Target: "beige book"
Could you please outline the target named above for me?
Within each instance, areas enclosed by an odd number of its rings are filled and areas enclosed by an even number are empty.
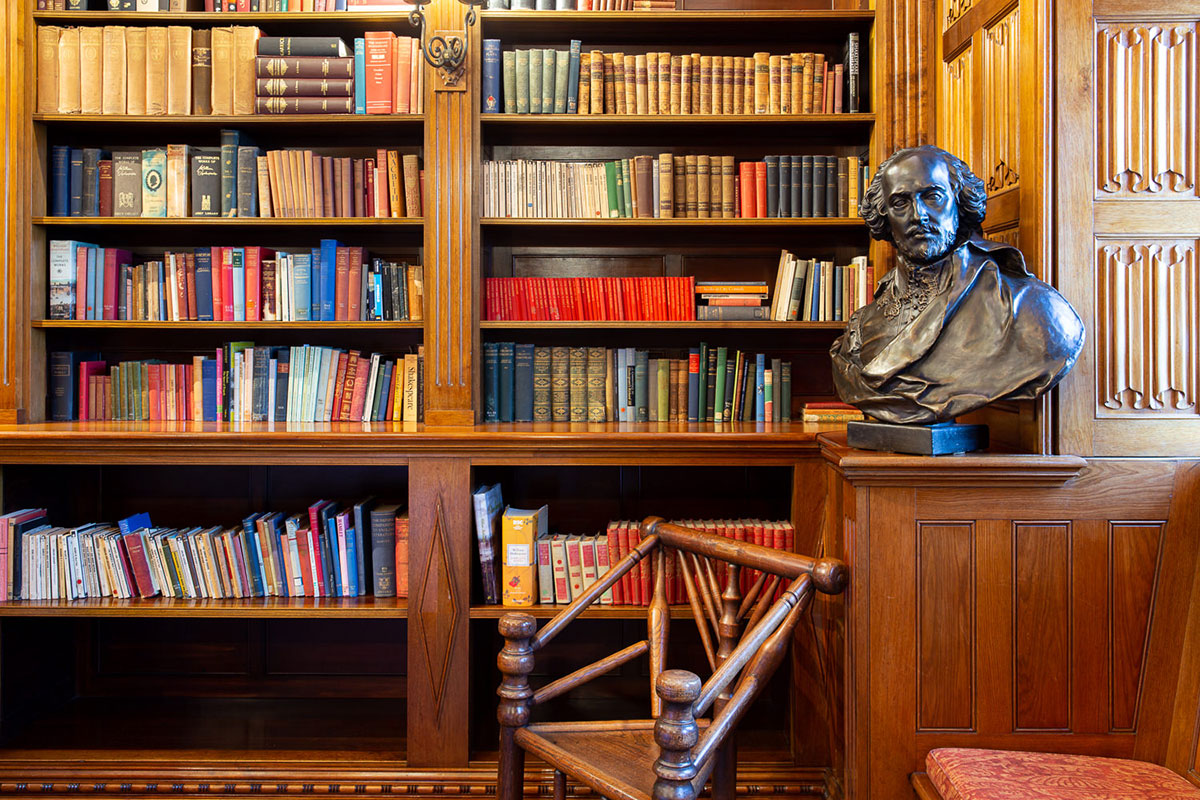
[[[710,159],[709,155],[697,155],[695,159],[696,163],[696,195],[697,217],[702,218],[709,218],[711,210],[711,182]]]
[[[712,97],[711,90],[713,78],[712,69],[712,56],[700,56],[699,80],[694,89],[698,92],[699,100],[699,114],[710,115],[712,111]]]
[[[126,113],[132,115],[146,115],[147,86],[146,73],[147,58],[146,39],[146,29],[139,26],[126,27]]]
[[[409,321],[422,321],[424,300],[423,293],[423,265],[409,265],[407,273]],[[418,346],[418,355],[423,354],[423,346]]]
[[[733,155],[725,155],[720,157],[721,163],[721,217],[726,218],[734,218],[736,214],[736,185],[735,178],[736,174],[735,159]]]
[[[803,85],[804,53],[793,53],[789,55],[790,69],[790,114],[802,114],[803,100]]]
[[[680,81],[680,104],[679,113],[684,114],[691,114],[692,104],[692,68],[693,66],[691,54],[681,56]]]
[[[672,57],[669,52],[659,52],[657,56],[658,64],[658,101],[657,110],[659,114],[670,114]]]
[[[633,55],[624,55],[624,73],[625,77],[624,84],[625,106],[625,113],[630,114],[637,114],[636,56]]]
[[[755,72],[756,66],[754,57],[746,57],[744,60],[744,95],[743,114],[752,114],[756,113],[755,81]]]
[[[791,60],[789,56],[781,56],[779,69],[780,73],[780,114],[793,114],[791,101],[792,91],[792,73]]]
[[[386,154],[387,183],[390,217],[402,217],[404,208],[403,189],[403,177],[399,152],[395,150],[388,150]]]
[[[590,114],[603,114],[605,110],[604,102],[605,98],[604,65],[605,58],[603,52],[598,50],[592,50],[590,66],[591,70],[590,77],[591,88],[590,93]]]
[[[99,27],[84,27],[80,29],[79,52],[80,101],[81,112],[85,114],[101,114],[103,106],[103,66],[104,30]]]
[[[634,56],[635,79],[634,96],[636,113],[640,115],[649,114],[648,87],[648,65],[646,56],[642,54]]]
[[[146,113],[150,115],[165,115],[167,108],[168,32],[166,27],[147,27],[146,35]]]
[[[38,26],[37,92],[37,113],[59,113],[59,83],[60,79],[59,62],[59,44],[61,29],[56,26]]]
[[[814,59],[812,53],[801,53],[802,66],[801,83],[800,89],[801,97],[800,113],[807,114],[813,113],[813,73]]]
[[[185,26],[169,26],[167,30],[167,95],[166,99],[167,115],[186,115],[191,113],[191,72],[192,28]]]
[[[246,115],[253,114],[255,110],[255,60],[257,52],[257,42],[262,32],[255,26],[235,26],[233,30],[232,69],[232,113],[236,115]]]
[[[659,218],[673,218],[673,162],[674,158],[671,153],[663,153],[658,156],[659,173],[657,177],[659,184]]]
[[[189,203],[190,197],[190,157],[189,146],[184,144],[167,144],[167,217],[186,217],[190,215]]]
[[[420,171],[418,158],[417,154],[403,154],[402,163],[404,181],[405,217],[422,217],[422,201],[420,187]]]
[[[233,115],[233,53],[234,29],[230,27],[211,29],[212,92],[212,115]]]
[[[780,56],[769,56],[768,63],[768,100],[766,113],[771,114],[780,114]]]
[[[736,73],[735,58],[731,56],[726,56],[722,58],[723,63],[722,72],[723,81],[721,95],[721,114],[735,114],[734,89]]]
[[[103,81],[101,104],[101,114],[125,114],[126,79],[127,81],[125,50],[125,25],[104,25],[104,54]]]
[[[256,165],[259,200],[259,217],[270,218],[274,216],[272,200],[272,193],[269,170],[269,157],[259,155],[256,160]]]
[[[754,65],[754,114],[769,114],[770,80],[769,53],[759,52],[753,55]]]
[[[658,113],[659,104],[658,91],[659,87],[658,72],[658,53],[650,53],[646,55],[646,101],[647,109],[644,113],[654,114]]]

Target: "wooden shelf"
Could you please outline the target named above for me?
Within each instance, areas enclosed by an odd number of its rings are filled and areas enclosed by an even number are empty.
[[[181,12],[91,11],[34,11],[32,15],[37,22],[53,22],[76,25],[91,23],[107,25],[119,23],[143,23],[147,25],[206,23],[217,25],[235,21],[239,24],[266,24],[313,28],[321,31],[333,26],[341,28],[351,25],[360,29],[367,24],[385,24],[391,27],[402,25],[408,28],[408,12],[397,11],[389,12],[308,12],[300,13],[278,12],[238,12],[235,19],[228,14],[220,15],[214,12],[195,11]]]
[[[716,43],[727,45],[732,41],[771,40],[785,39],[794,41],[799,37],[825,38],[836,33],[868,30],[874,21],[875,12],[871,10],[841,10],[751,11],[739,10],[586,12],[560,11],[515,11],[487,10],[480,13],[483,36],[516,39],[557,36],[582,38],[586,44],[600,40],[644,41],[650,44],[671,42]]]
[[[753,124],[765,124],[775,126],[866,126],[875,123],[875,113],[807,114],[731,114],[727,115],[589,114],[500,114],[480,114],[480,121],[483,128],[516,126],[545,127],[582,127],[629,126],[633,127],[681,125],[711,127]]]
[[[404,618],[407,613],[407,599],[377,598],[368,596],[356,598],[280,598],[276,597],[228,600],[155,598],[116,599],[104,598],[69,601],[16,601],[0,602],[0,617],[171,617],[240,619],[251,618]]]
[[[31,220],[36,225],[59,227],[241,227],[252,228],[275,227],[302,227],[309,228],[315,225],[345,227],[395,227],[418,228],[424,225],[424,218],[376,218],[372,217],[330,218],[282,218],[278,217],[260,218],[196,217],[170,218],[124,217],[79,217],[37,216]]]
[[[714,321],[693,320],[689,321],[480,321],[480,328],[486,330],[555,330],[559,329],[634,330],[679,330],[702,329],[766,330],[820,330],[839,331],[844,329],[846,323],[842,321],[821,322],[741,321]]]
[[[296,322],[254,321],[230,322],[222,321],[97,321],[63,320],[35,320],[30,323],[32,328],[79,330],[228,330],[395,330],[423,330],[424,322],[356,322],[342,321],[338,322],[300,321]]]
[[[58,125],[99,125],[108,126],[131,125],[163,125],[186,126],[192,125],[221,126],[245,126],[301,124],[308,126],[402,126],[419,128],[423,126],[424,114],[397,114],[377,115],[343,114],[169,115],[76,114],[36,113],[32,115],[34,122]],[[85,12],[91,17],[98,12]]]
[[[480,219],[480,224],[487,227],[550,228],[585,227],[608,228],[746,228],[846,228],[867,230],[861,218],[838,217],[810,218],[676,218],[665,219],[645,218],[582,218],[562,219],[485,217]]]

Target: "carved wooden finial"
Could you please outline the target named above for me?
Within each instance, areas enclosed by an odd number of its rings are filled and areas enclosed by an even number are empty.
[[[656,691],[663,704],[662,713],[655,722],[654,735],[661,752],[653,767],[657,777],[653,789],[654,800],[694,800],[695,794],[691,782],[698,772],[691,758],[691,750],[700,739],[692,708],[701,691],[701,681],[695,674],[685,670],[666,670],[657,678]]]

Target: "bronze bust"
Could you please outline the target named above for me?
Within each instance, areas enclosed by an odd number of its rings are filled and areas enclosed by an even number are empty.
[[[999,399],[1031,399],[1050,389],[1072,368],[1082,348],[1085,330],[1077,313],[1057,291],[1031,274],[1017,248],[981,238],[987,197],[982,181],[957,157],[932,145],[898,150],[881,164],[866,192],[862,212],[873,238],[893,242],[898,252],[897,266],[881,279],[873,302],[855,312],[831,349],[835,387],[843,401],[861,408],[868,416],[884,422],[928,424],[945,422]]]

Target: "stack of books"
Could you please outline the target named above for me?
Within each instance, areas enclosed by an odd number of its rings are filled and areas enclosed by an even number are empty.
[[[734,281],[697,281],[695,285],[697,320],[759,320],[774,319],[769,315],[768,300],[768,284],[764,281]]]
[[[337,37],[284,37],[272,36],[258,38],[256,56],[255,113],[355,113],[354,59],[343,40]],[[272,72],[292,72],[292,77],[270,76]],[[319,72],[329,68],[336,77],[323,77]]]
[[[843,423],[851,421],[860,421],[866,419],[864,414],[859,408],[837,401],[805,402],[802,408],[803,421],[818,423]]]

